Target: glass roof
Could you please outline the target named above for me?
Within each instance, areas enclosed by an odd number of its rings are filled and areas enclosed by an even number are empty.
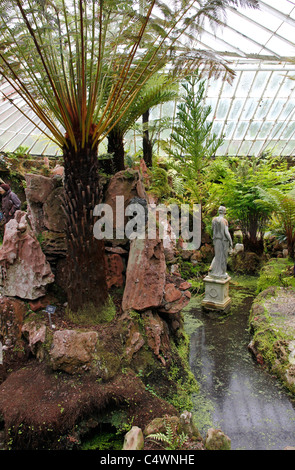
[[[295,79],[295,38],[295,1],[287,0],[259,0],[260,10],[227,7],[226,26],[220,25],[216,30],[212,30],[208,22],[204,21],[202,32],[195,40],[194,48],[200,50],[211,50],[221,55],[235,72],[235,77],[232,84],[212,78],[206,82],[206,104],[212,105],[212,113],[208,118],[214,122],[213,131],[224,138],[224,144],[217,153],[221,155],[257,155],[266,150],[271,150],[276,155],[295,155]],[[13,151],[20,146],[29,147],[29,152],[34,155],[56,155],[60,150],[46,137],[39,132],[45,127],[19,100],[17,104],[22,108],[24,115],[9,102],[0,100],[0,151]],[[167,115],[174,116],[176,103],[167,103],[151,111],[151,119]],[[126,139],[126,151],[137,151],[141,146],[141,137],[134,132],[129,133]],[[0,89],[5,89],[5,93],[9,92],[9,84],[3,84]],[[170,135],[167,130],[160,138],[166,138]],[[293,64],[289,58],[294,58]]]

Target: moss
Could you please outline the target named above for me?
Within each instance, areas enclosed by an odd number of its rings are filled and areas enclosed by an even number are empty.
[[[123,445],[123,437],[113,433],[101,433],[97,434],[88,440],[83,443],[80,450],[121,450]]]
[[[261,270],[259,274],[259,278],[257,284],[257,293],[261,292],[271,286],[277,286],[286,287],[290,286],[295,287],[295,279],[292,274],[293,267],[295,262],[286,258],[277,258],[269,261]]]
[[[93,325],[98,324],[107,323],[111,322],[114,318],[116,314],[116,309],[111,296],[103,307],[99,309],[94,305],[90,303],[84,306],[77,312],[73,312],[67,307],[66,313],[70,321],[76,324],[85,325]]]

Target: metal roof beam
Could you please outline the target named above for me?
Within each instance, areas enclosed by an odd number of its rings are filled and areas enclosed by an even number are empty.
[[[247,21],[255,25],[261,29],[269,33],[273,36],[275,33],[275,35],[279,40],[283,41],[289,45],[295,47],[295,43],[284,37],[278,34],[278,33],[259,23],[253,19],[245,15],[236,9],[236,8],[229,6],[226,8],[231,11],[235,14]],[[263,46],[262,43],[261,46]]]
[[[265,3],[261,0],[259,0],[259,3],[260,9],[273,15],[284,22],[285,22],[294,27],[295,27],[295,20],[288,15],[285,14],[273,7]]]

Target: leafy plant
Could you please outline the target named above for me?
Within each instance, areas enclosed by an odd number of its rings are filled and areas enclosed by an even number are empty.
[[[171,422],[167,421],[165,425],[165,429],[166,433],[165,434],[161,432],[156,433],[148,435],[148,438],[153,440],[162,442],[165,446],[164,448],[167,450],[178,450],[183,449],[184,444],[188,441],[188,436],[183,432],[179,434],[177,431],[177,424],[172,424]]]
[[[268,221],[274,209],[268,203],[261,204],[261,194],[266,191],[267,193],[272,187],[286,191],[291,189],[295,171],[287,168],[287,162],[282,160],[271,155],[268,155],[260,158],[252,157],[227,157],[226,161],[227,165],[222,167],[222,172],[215,174],[215,179],[210,188],[210,198],[206,207],[207,211],[210,211],[210,207],[222,205],[226,206],[228,217],[242,232],[245,251],[252,251],[259,254],[263,253],[263,237],[266,230]]]
[[[294,251],[295,243],[295,196],[291,193],[287,194],[278,188],[272,188],[266,191],[262,189],[260,192],[261,200],[256,202],[262,206],[266,206],[272,211],[272,215],[268,225],[271,232],[280,242],[286,241],[287,243],[289,256],[294,259],[295,255]]]

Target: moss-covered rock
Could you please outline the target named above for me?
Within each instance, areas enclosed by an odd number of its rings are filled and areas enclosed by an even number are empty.
[[[294,316],[295,294],[295,289],[291,287],[286,288],[275,286],[270,286],[256,297],[251,310],[249,322],[252,335],[252,339],[248,347],[256,357],[259,363],[265,364],[271,372],[275,374],[290,391],[295,395],[295,370],[294,366],[295,344],[295,321]]]

